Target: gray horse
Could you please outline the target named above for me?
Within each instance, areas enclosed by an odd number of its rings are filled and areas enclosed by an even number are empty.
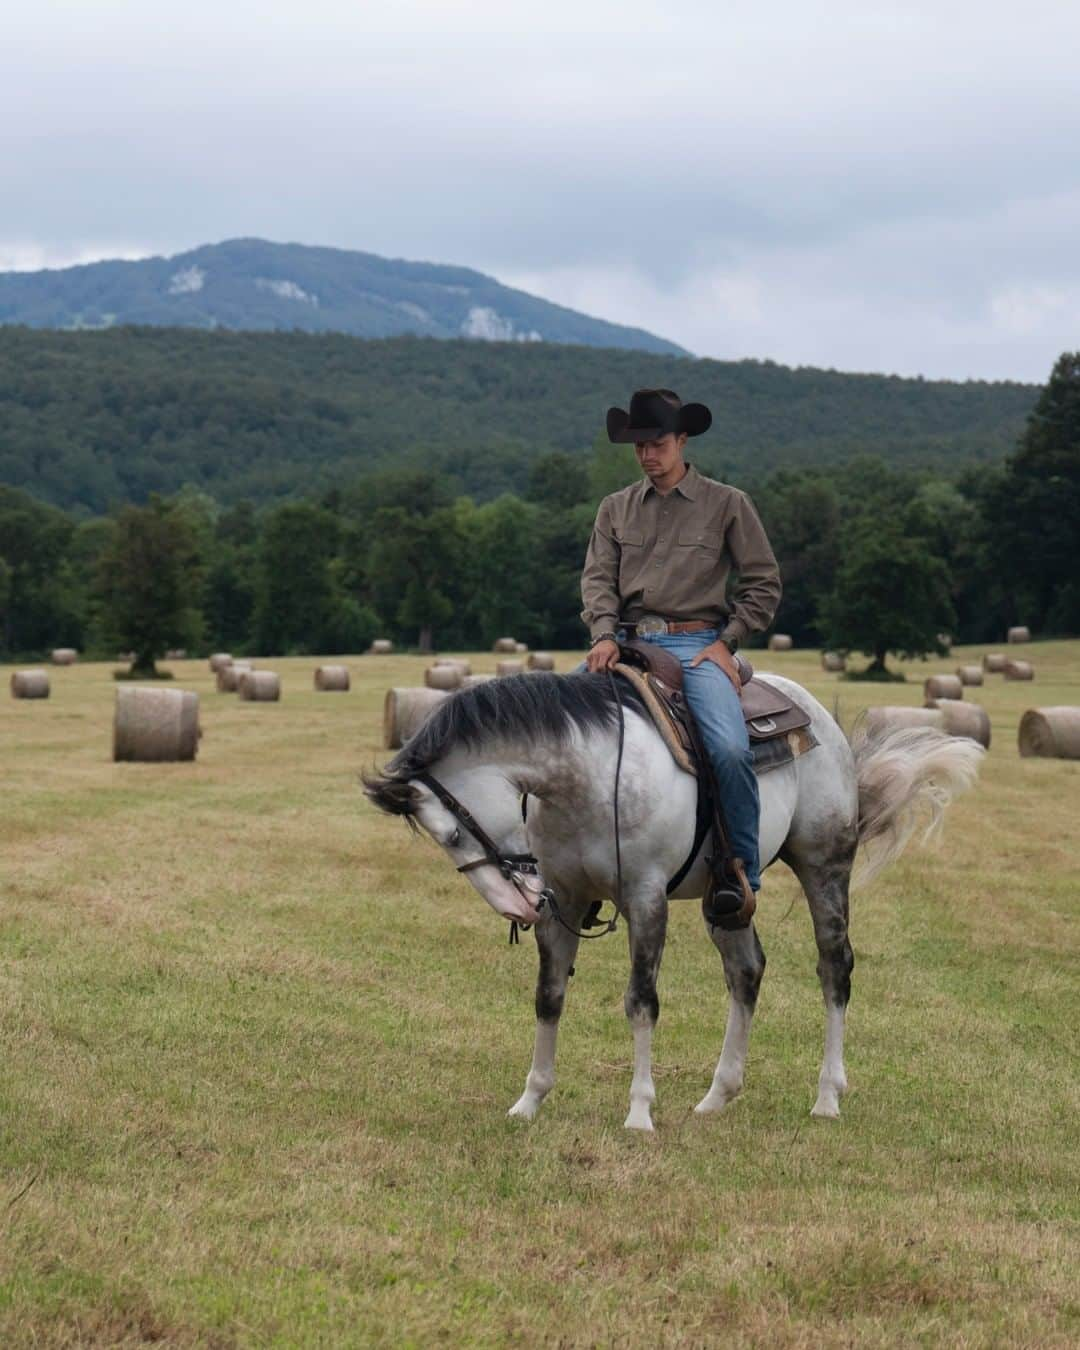
[[[380,809],[400,815],[430,835],[499,914],[518,924],[534,924],[539,957],[534,1054],[523,1093],[509,1114],[532,1119],[553,1085],[557,1028],[583,922],[595,902],[615,896],[629,932],[631,970],[624,1003],[635,1045],[627,1128],[652,1130],[651,1041],[659,1010],[656,983],[665,941],[669,900],[702,896],[711,844],[706,840],[671,897],[666,892],[694,846],[697,780],[679,768],[634,692],[602,675],[533,673],[486,682],[447,698],[380,774],[365,777],[366,794]],[[797,874],[809,904],[819,956],[818,969],[826,1007],[825,1048],[813,1116],[836,1117],[847,1085],[843,1061],[844,1022],[854,961],[848,935],[848,891],[857,850],[864,847],[866,877],[899,855],[921,822],[928,819],[924,838],[938,828],[950,799],[973,784],[983,751],[975,742],[919,726],[848,738],[829,712],[801,686],[771,673],[767,679],[811,712],[815,749],[761,777],[761,863],[782,859]],[[766,959],[752,924],[741,931],[709,931],[721,955],[731,1002],[723,1045],[710,1088],[695,1110],[718,1112],[741,1091],[751,1022]],[[616,766],[620,754],[618,813],[621,857],[617,857],[613,825]],[[529,795],[527,820],[520,807],[523,793]]]

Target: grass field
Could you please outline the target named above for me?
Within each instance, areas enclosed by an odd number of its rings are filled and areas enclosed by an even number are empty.
[[[1080,642],[1030,644],[1035,684],[989,683],[969,693],[989,708],[995,738],[977,790],[951,808],[942,847],[908,855],[853,900],[856,964],[846,1060],[852,1088],[839,1123],[810,1121],[824,1028],[809,921],[792,876],[781,864],[767,872],[757,922],[769,958],[743,1096],[721,1117],[692,1117],[718,1056],[726,1007],[719,957],[705,938],[696,903],[676,904],[662,977],[654,1138],[623,1131],[632,1050],[621,1007],[627,957],[621,936],[581,951],[563,1023],[558,1084],[532,1127],[504,1117],[522,1087],[532,1043],[533,943],[507,948],[505,927],[431,846],[363,801],[356,775],[378,759],[383,690],[420,681],[419,657],[354,658],[351,694],[314,694],[311,660],[279,660],[284,701],[261,706],[214,693],[204,662],[176,663],[177,686],[201,692],[204,741],[195,765],[111,763],[112,668],[53,669],[49,702],[18,702],[0,698],[3,797],[0,931],[0,1345],[832,1345],[1068,1346],[1080,1343],[1080,1096],[1077,1073],[1080,762],[1020,760],[1015,727],[1025,707],[1080,702]],[[759,654],[759,664],[801,680],[845,721],[865,702],[921,702],[921,677],[980,654],[964,648],[945,661],[909,665],[907,686],[849,685],[821,673],[816,653]]]

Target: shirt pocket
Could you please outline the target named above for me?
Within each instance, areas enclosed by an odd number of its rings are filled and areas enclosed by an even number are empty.
[[[676,565],[682,575],[703,578],[710,576],[718,566],[723,552],[723,534],[715,529],[682,529],[678,535],[675,556]]]
[[[624,596],[633,590],[640,577],[645,556],[644,535],[641,530],[629,529],[617,532],[616,538],[620,546],[619,575],[619,592]]]

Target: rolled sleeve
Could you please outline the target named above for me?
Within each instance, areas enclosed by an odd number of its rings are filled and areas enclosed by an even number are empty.
[[[614,630],[617,626],[620,607],[618,580],[620,548],[613,535],[608,504],[606,499],[600,506],[589,543],[581,579],[581,592],[584,607],[580,615],[594,639],[603,632]]]
[[[780,602],[782,587],[779,568],[761,521],[752,503],[745,493],[738,492],[735,507],[726,535],[726,547],[738,577],[731,600],[731,611],[723,632],[743,641],[750,633],[763,631],[771,624]]]

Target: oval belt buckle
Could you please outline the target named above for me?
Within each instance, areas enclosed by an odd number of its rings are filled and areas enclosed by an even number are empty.
[[[656,615],[645,615],[635,625],[635,631],[638,637],[649,637],[666,633],[668,629],[667,621]]]

